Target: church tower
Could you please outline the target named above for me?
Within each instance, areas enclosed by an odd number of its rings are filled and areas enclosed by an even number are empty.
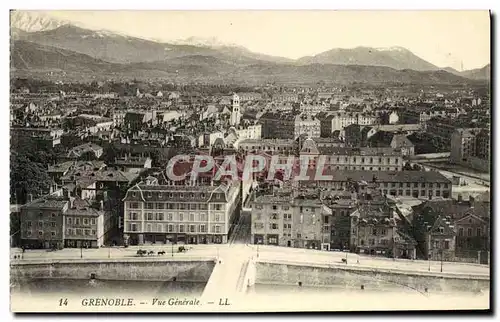
[[[234,93],[231,99],[231,120],[230,118],[231,125],[236,127],[239,125],[241,117],[240,108],[240,100],[238,95]]]

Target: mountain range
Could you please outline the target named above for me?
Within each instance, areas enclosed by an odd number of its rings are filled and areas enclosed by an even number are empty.
[[[167,77],[174,75],[187,78],[229,80],[246,80],[251,76],[257,81],[286,79],[290,81],[306,79],[313,81],[315,77],[334,82],[387,82],[448,83],[452,84],[474,80],[489,79],[490,69],[488,65],[481,69],[461,72],[447,68],[443,70],[417,56],[407,49],[400,47],[381,48],[361,47],[349,49],[334,49],[312,56],[303,57],[296,60],[252,52],[244,47],[232,44],[224,44],[213,38],[205,40],[193,37],[168,43],[128,36],[106,30],[90,30],[65,21],[59,21],[43,15],[14,11],[11,15],[11,66],[16,70],[25,70],[94,71],[98,73],[127,74],[138,73],[146,77],[153,74]]]

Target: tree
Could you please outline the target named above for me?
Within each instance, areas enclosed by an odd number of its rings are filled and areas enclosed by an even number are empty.
[[[422,171],[422,167],[420,165],[416,164],[414,164],[413,167],[413,171]]]
[[[28,202],[28,195],[32,195],[34,199],[43,195],[49,191],[51,180],[47,172],[47,167],[42,164],[43,163],[33,162],[26,153],[13,151],[11,152],[10,165],[10,190],[11,202],[21,204]]]

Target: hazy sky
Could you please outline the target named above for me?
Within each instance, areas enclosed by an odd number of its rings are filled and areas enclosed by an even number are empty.
[[[464,69],[480,68],[490,62],[490,20],[488,11],[203,11],[53,11],[48,13],[53,16],[77,22],[92,29],[105,29],[139,37],[152,38],[165,41],[192,37],[217,37],[220,41],[239,44],[257,52],[293,58],[315,54],[334,48],[350,48],[360,46],[380,47],[403,46],[422,58],[440,67],[450,66],[460,70],[462,61]]]

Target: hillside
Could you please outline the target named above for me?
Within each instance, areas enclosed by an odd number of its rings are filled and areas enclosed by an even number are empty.
[[[439,68],[415,55],[410,51],[401,47],[380,48],[364,47],[358,47],[350,49],[345,49],[337,48],[312,56],[300,58],[298,62],[302,64],[310,64],[314,63],[323,64],[348,65],[358,65],[381,66],[390,67],[396,69],[411,69],[419,71],[436,70]]]
[[[281,64],[269,62],[244,65],[221,60],[212,56],[195,55],[180,57],[176,57],[160,61],[136,63],[111,63],[82,54],[58,48],[40,45],[24,41],[13,41],[12,46],[12,53],[11,66],[24,75],[34,71],[62,71],[66,74],[89,76],[85,74],[91,71],[93,76],[122,77],[154,77],[172,79],[178,81],[233,82],[249,84],[256,84],[264,82],[293,83],[315,83],[319,81],[342,84],[357,83],[371,83],[375,84],[388,83],[427,84],[460,84],[472,81],[442,70],[421,72],[412,70],[398,70],[386,67],[376,66],[320,64],[299,65],[293,64]]]

